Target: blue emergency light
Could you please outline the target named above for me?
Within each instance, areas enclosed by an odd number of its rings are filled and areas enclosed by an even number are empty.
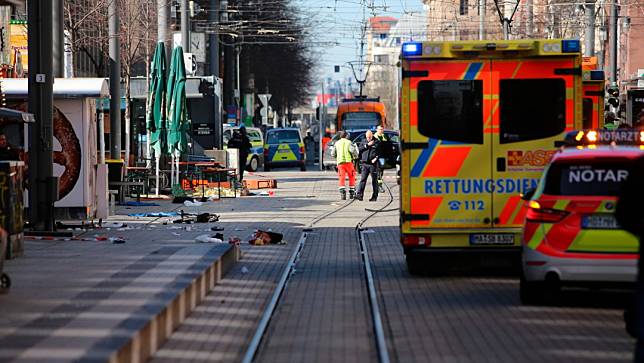
[[[567,53],[571,53],[580,52],[581,50],[581,45],[579,40],[562,40],[562,52]]]
[[[422,55],[422,43],[404,43],[402,46],[402,52],[403,56],[415,56]]]

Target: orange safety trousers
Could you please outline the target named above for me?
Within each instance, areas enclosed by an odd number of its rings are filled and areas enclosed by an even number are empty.
[[[344,188],[345,186],[345,178],[348,177],[349,179],[349,186],[352,190],[355,186],[356,172],[353,163],[349,162],[338,164],[338,181],[339,187]]]

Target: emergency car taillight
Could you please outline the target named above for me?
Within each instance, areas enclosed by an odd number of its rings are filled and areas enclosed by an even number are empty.
[[[526,214],[526,220],[530,222],[545,223],[557,223],[563,220],[567,216],[569,215],[569,212],[553,209],[546,208],[542,208],[539,203],[535,201],[531,201],[528,206],[528,210]]]
[[[299,149],[301,154],[304,154],[305,153],[305,149],[304,146],[300,146],[300,147]]]

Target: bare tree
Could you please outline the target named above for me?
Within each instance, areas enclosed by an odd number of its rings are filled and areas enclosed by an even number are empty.
[[[66,0],[64,3],[64,24],[67,37],[66,47],[71,52],[72,66],[72,78],[78,74],[79,67],[76,63],[81,57],[81,55],[88,59],[93,66],[95,75],[105,75],[107,68],[107,63],[105,57],[108,51],[107,18],[107,7],[111,0]]]

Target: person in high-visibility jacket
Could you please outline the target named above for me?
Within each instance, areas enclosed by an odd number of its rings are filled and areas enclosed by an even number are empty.
[[[389,138],[385,135],[383,126],[379,126],[376,128],[376,132],[373,136],[380,142],[379,145],[383,146],[387,145],[384,143],[389,141]],[[379,191],[380,193],[384,193],[383,182],[383,177],[384,171],[382,167],[384,165],[379,165],[378,172],[378,185]],[[384,156],[381,149],[380,155]]]
[[[338,173],[339,191],[341,196],[341,200],[346,200],[346,188],[345,184],[347,176],[349,179],[349,189],[350,199],[353,199],[355,195],[355,176],[356,172],[354,166],[353,160],[355,156],[355,147],[352,142],[348,138],[348,133],[343,131],[339,131],[341,134],[337,142],[335,142],[334,148],[332,154],[336,159]]]

